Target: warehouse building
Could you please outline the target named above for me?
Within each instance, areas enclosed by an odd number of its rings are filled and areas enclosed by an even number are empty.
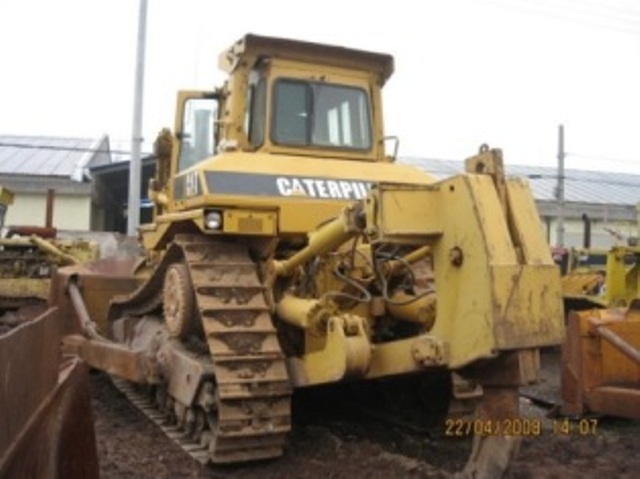
[[[583,236],[586,218],[590,221],[591,233],[591,246],[607,248],[614,245],[626,243],[627,239],[638,236],[637,206],[640,201],[640,175],[613,172],[567,169],[565,173],[564,190],[564,246],[578,247],[583,245]],[[529,166],[507,164],[505,167],[507,176],[519,176],[527,179],[531,187],[542,222],[550,245],[558,245],[558,219],[561,211],[556,196],[558,182],[557,169],[549,167]],[[403,158],[400,162],[412,164],[441,178],[447,177],[464,171],[464,162],[460,161],[416,158]]]
[[[7,213],[6,224],[11,225],[43,226],[45,221],[47,191],[51,189],[55,192],[53,219],[53,225],[60,229],[85,231],[102,229],[104,211],[93,200],[93,184],[89,172],[92,167],[112,163],[108,135],[95,138],[70,138],[31,136],[0,135],[0,184],[14,192],[15,198]]]
[[[62,230],[95,231],[126,231],[126,213],[128,185],[128,161],[115,161],[106,135],[96,138],[71,138],[0,135],[0,184],[16,192],[15,202],[9,209],[6,223],[13,225],[43,225],[45,216],[45,203],[48,189],[55,190],[54,226]],[[565,171],[564,236],[564,246],[581,246],[583,241],[584,218],[590,219],[592,246],[605,248],[626,242],[629,237],[638,237],[637,205],[640,200],[640,175],[621,173],[569,169]],[[549,244],[557,246],[558,220],[561,211],[556,196],[557,182],[557,169],[549,167],[527,166],[508,164],[506,174],[526,178],[531,186]],[[460,161],[405,157],[397,161],[414,165],[441,179],[464,171],[464,163]],[[148,179],[154,175],[154,159],[148,156],[142,160],[141,193],[146,198]],[[141,222],[150,221],[151,210],[149,202],[143,198],[141,209]]]

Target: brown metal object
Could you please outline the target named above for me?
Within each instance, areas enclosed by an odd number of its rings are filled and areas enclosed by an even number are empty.
[[[97,333],[97,324],[91,319],[77,284],[75,280],[69,283],[68,289],[74,308],[80,322],[80,326],[84,334],[94,340],[105,341],[105,339]]]
[[[83,334],[80,325],[84,323],[79,317],[68,290],[68,285],[78,277],[77,284],[82,294],[83,301],[87,310],[91,312],[90,319],[96,323],[98,334],[110,337],[111,325],[107,320],[107,313],[111,299],[117,295],[128,294],[136,289],[141,281],[132,276],[138,262],[136,258],[110,258],[83,265],[70,266],[60,269],[52,281],[52,285],[50,289],[50,304],[57,306],[61,312],[61,316],[64,320],[63,326],[65,333]]]
[[[133,351],[126,347],[115,343],[108,343],[87,339],[81,336],[70,335],[63,338],[62,349],[65,353],[79,356],[88,364],[93,367],[118,376],[136,383],[145,384],[151,383],[157,375],[153,365],[149,362],[145,351]]]
[[[625,340],[619,335],[609,328],[602,324],[592,318],[589,318],[590,323],[594,326],[593,331],[604,338],[618,350],[624,354],[633,361],[638,364],[640,364],[640,350]]]
[[[54,204],[55,192],[52,188],[47,190],[46,206],[45,227],[48,228],[53,228],[53,218]]]
[[[73,477],[98,478],[98,466],[88,381],[86,368],[75,358],[64,358],[60,356],[59,343],[60,334],[58,311],[53,307],[43,315],[20,326],[0,337],[0,381],[3,386],[0,390],[0,477],[43,477],[60,478]]]
[[[6,237],[11,238],[14,236],[22,236],[26,237],[31,236],[36,236],[40,238],[47,239],[52,239],[56,237],[57,233],[57,229],[52,227],[30,226],[12,226],[8,229]]]
[[[640,419],[640,320],[634,310],[594,310],[570,313],[568,320],[567,332],[562,354],[562,413],[568,415],[580,415],[590,412]]]
[[[518,386],[534,373],[529,371],[531,356],[537,356],[537,350],[524,355],[522,351],[518,352],[503,353],[496,361],[492,361],[475,372],[482,385],[483,393],[477,412],[477,421],[496,433],[474,435],[471,454],[463,471],[463,477],[476,478],[493,478],[504,477],[513,463],[518,453],[522,437],[515,434],[511,435],[504,432],[509,424],[519,421],[519,399]]]

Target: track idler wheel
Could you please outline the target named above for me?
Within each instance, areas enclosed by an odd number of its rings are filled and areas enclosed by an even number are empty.
[[[163,299],[165,323],[171,337],[181,339],[185,339],[196,331],[197,325],[194,308],[195,300],[189,270],[186,264],[182,263],[174,263],[168,267],[165,275],[163,291]]]

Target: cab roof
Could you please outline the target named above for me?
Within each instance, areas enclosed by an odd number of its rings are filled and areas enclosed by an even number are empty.
[[[230,74],[240,66],[252,68],[258,60],[265,58],[277,58],[354,69],[377,72],[381,81],[381,85],[385,83],[394,71],[394,61],[391,55],[347,48],[343,47],[281,38],[261,36],[252,34],[247,34],[219,55],[219,68]]]

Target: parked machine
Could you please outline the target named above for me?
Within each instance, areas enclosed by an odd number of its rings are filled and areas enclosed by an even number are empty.
[[[0,186],[0,230],[6,230],[0,238],[0,315],[9,311],[27,310],[32,312],[38,309],[44,312],[49,295],[50,281],[57,268],[62,266],[96,260],[99,256],[99,248],[96,242],[81,239],[57,237],[57,229],[53,227],[54,191],[50,190],[47,196],[45,226],[5,226],[4,220],[8,209],[14,200],[14,193],[4,186]],[[9,318],[5,316],[6,321],[17,320]],[[0,327],[4,321],[0,318]]]
[[[568,268],[562,278],[563,293],[566,313],[592,308],[615,307],[626,307],[639,296],[638,285],[640,250],[637,246],[624,246],[620,245],[605,249],[583,248],[565,250]]]
[[[544,239],[528,183],[504,176],[501,151],[484,147],[466,162],[466,173],[440,182],[420,170],[394,162],[397,140],[384,136],[381,89],[394,70],[392,56],[318,44],[248,35],[220,55],[220,67],[230,75],[226,83],[214,91],[179,92],[174,133],[164,130],[156,141],[157,171],[149,192],[154,205],[153,222],[139,228],[146,256],[142,261],[99,262],[60,269],[51,300],[68,321],[65,351],[76,353],[93,366],[142,386],[151,396],[158,410],[182,430],[181,441],[191,440],[190,452],[204,462],[234,463],[280,456],[291,424],[291,395],[295,389],[341,382],[386,384],[388,378],[404,377],[409,383],[455,373],[458,380],[422,392],[425,402],[460,396],[460,381],[482,396],[478,414],[495,423],[518,415],[518,386],[537,379],[539,347],[559,344],[564,329],[560,277]],[[487,459],[516,442],[499,433],[478,435],[467,471],[472,475],[492,467]]]
[[[566,334],[562,349],[562,400],[561,413],[570,416],[581,416],[589,414],[601,414],[640,419],[640,377],[638,373],[640,365],[640,280],[640,249],[635,238],[626,245],[618,245],[606,250],[589,248],[590,222],[585,214],[585,248],[566,250],[568,268],[562,279],[567,325]]]
[[[640,377],[638,373],[640,366],[640,300],[635,299],[628,308],[603,308],[574,311],[569,314],[566,337],[562,350],[562,414],[570,416],[580,416],[592,413],[631,418],[640,420]]]

